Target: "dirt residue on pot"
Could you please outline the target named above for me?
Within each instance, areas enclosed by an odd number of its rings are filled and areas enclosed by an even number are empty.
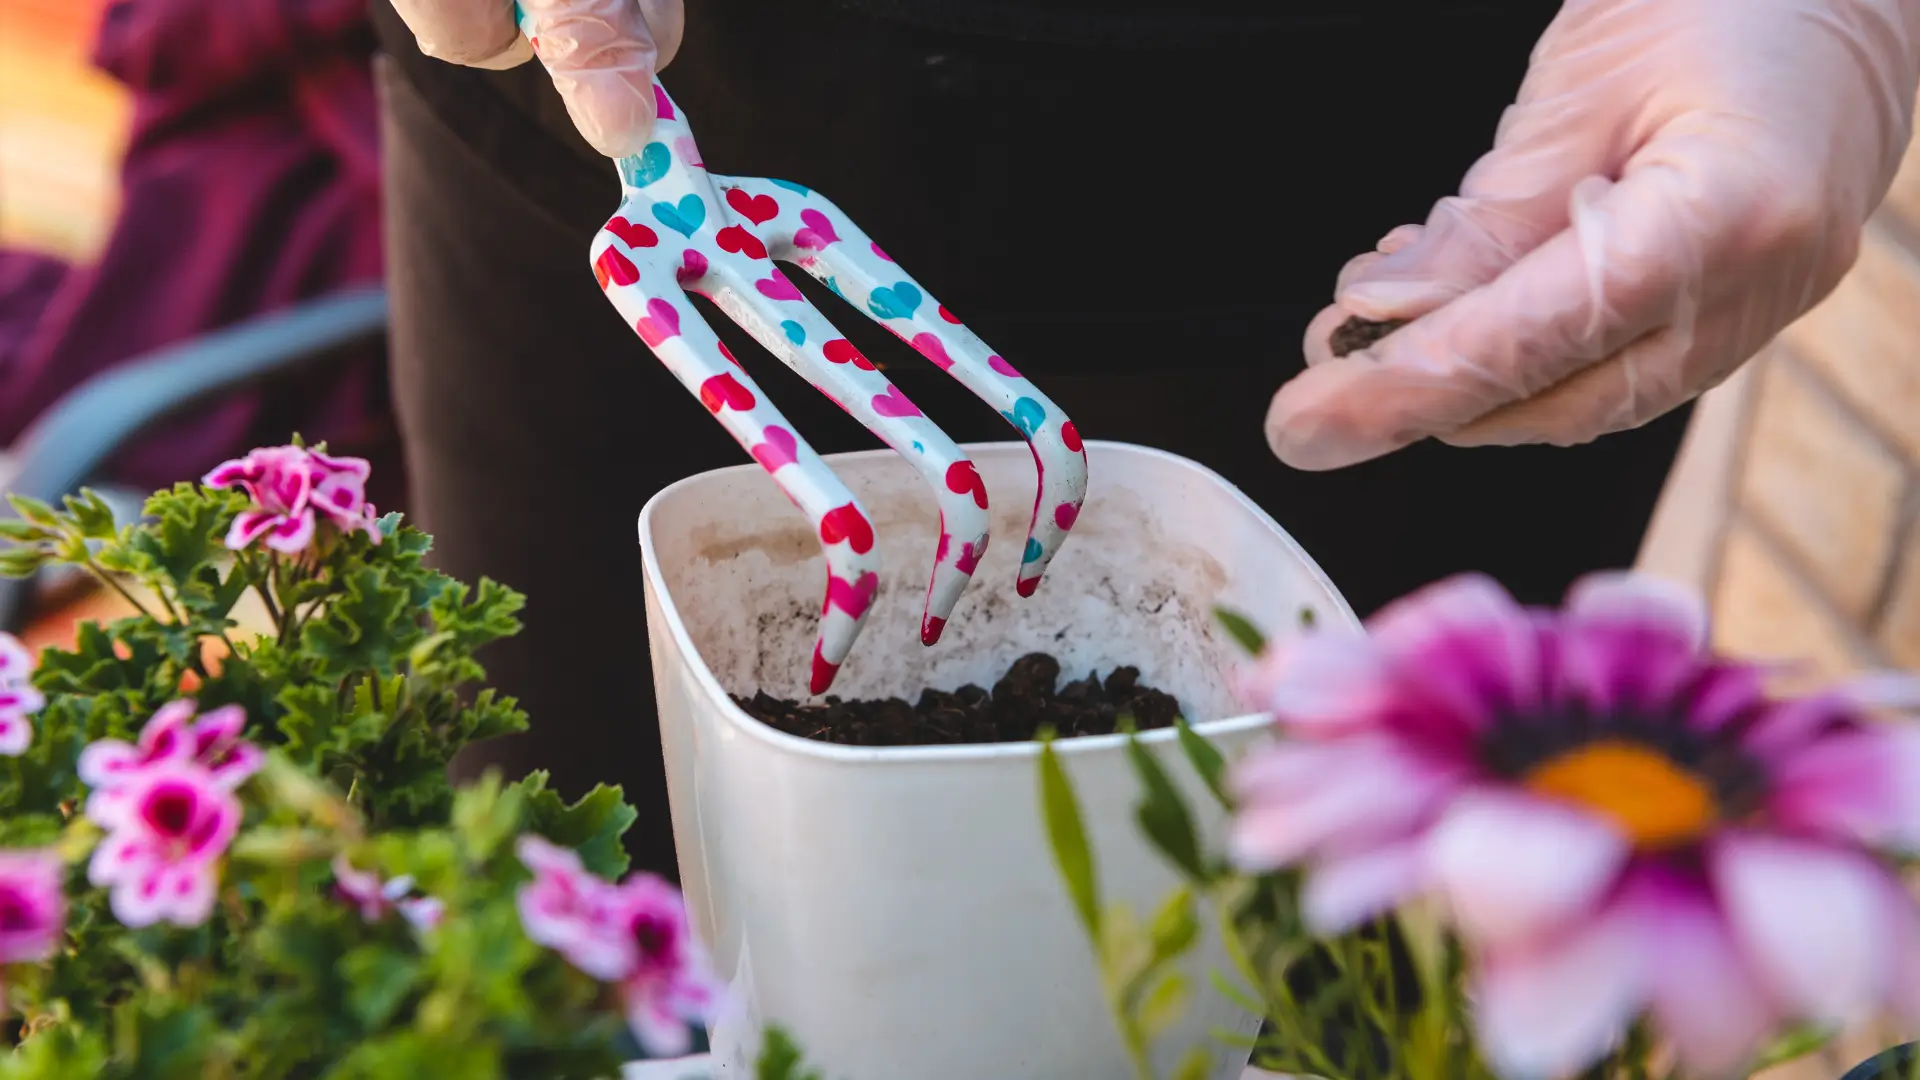
[[[1061,664],[1047,653],[1032,653],[1016,661],[990,692],[972,684],[951,692],[925,689],[915,705],[901,699],[846,701],[830,696],[821,704],[805,704],[760,693],[734,701],[748,714],[788,734],[827,742],[868,746],[979,744],[1030,740],[1044,727],[1063,737],[1109,734],[1121,729],[1124,719],[1140,730],[1169,727],[1181,712],[1174,696],[1140,684],[1136,667],[1120,666],[1101,680],[1098,671],[1060,686]]]
[[[1408,320],[1395,320],[1373,321],[1354,316],[1348,319],[1334,330],[1329,338],[1329,345],[1332,355],[1337,358],[1366,349],[1407,324]]]

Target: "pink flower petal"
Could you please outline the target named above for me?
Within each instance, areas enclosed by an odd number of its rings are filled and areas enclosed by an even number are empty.
[[[237,739],[243,732],[246,720],[245,710],[237,704],[229,704],[201,714],[191,727],[196,740],[196,754],[204,754],[213,747]]]
[[[1627,889],[1620,904],[1638,920],[1649,957],[1652,1008],[1661,1033],[1671,1040],[1689,1076],[1730,1076],[1747,1061],[1778,1019],[1760,988],[1758,976],[1741,952],[1714,899],[1706,892],[1703,883],[1668,879],[1652,874],[1642,874]]]
[[[264,766],[264,751],[251,743],[239,742],[227,748],[216,762],[210,764],[209,770],[217,785],[226,790],[233,791]]]
[[[27,717],[16,712],[0,712],[0,756],[21,756],[32,746],[33,728]]]
[[[157,874],[158,888],[162,903],[162,918],[176,925],[185,927],[200,926],[210,916],[216,898],[218,882],[214,866],[209,863],[174,863],[167,866]]]
[[[304,509],[298,512],[281,518],[266,535],[266,546],[281,553],[296,554],[305,550],[311,544],[316,528],[314,513],[311,509]]]
[[[1396,839],[1421,823],[1437,801],[1457,785],[1457,775],[1419,760],[1385,739],[1353,739],[1339,748],[1339,754],[1329,760],[1324,777],[1297,787],[1250,790],[1229,835],[1229,853],[1241,867],[1264,869],[1289,864],[1314,851],[1325,852]]]
[[[18,638],[0,631],[0,685],[13,686],[24,686],[34,667],[32,655]]]
[[[203,477],[202,482],[206,487],[223,488],[252,481],[260,474],[259,466],[248,457],[226,461],[217,466]]]
[[[1480,1046],[1496,1073],[1518,1079],[1570,1075],[1601,1057],[1620,1037],[1645,996],[1647,962],[1629,921],[1618,917],[1605,917],[1580,925],[1574,932],[1546,946],[1523,953],[1484,956],[1477,985],[1477,1026]]]
[[[1691,700],[1686,703],[1685,710],[1689,726],[1703,733],[1717,732],[1765,708],[1769,700],[1766,689],[1767,671],[1757,665],[1721,662],[1708,665],[1699,672],[1691,690]]]
[[[1703,599],[1690,588],[1652,576],[1633,572],[1610,571],[1591,574],[1574,583],[1563,609],[1566,616],[1586,624],[1630,624],[1672,639],[1696,653],[1706,648],[1709,637],[1709,615]]]
[[[1710,854],[1710,869],[1734,936],[1775,997],[1811,1020],[1841,1024],[1866,1017],[1880,1000],[1888,981],[1889,960],[1882,946],[1892,930],[1882,898],[1888,873],[1863,854],[1817,843],[1776,837],[1734,835],[1717,842]]]
[[[623,1000],[628,1023],[636,1041],[653,1058],[670,1058],[684,1055],[691,1047],[691,1034],[687,1023],[670,1008],[664,992],[666,988],[660,980],[650,980],[630,982],[623,990]]]
[[[1368,621],[1369,630],[1406,688],[1415,689],[1428,706],[1442,710],[1445,716],[1427,718],[1458,729],[1455,735],[1472,736],[1499,714],[1534,710],[1541,702],[1543,659],[1537,620],[1492,579],[1475,573],[1452,577],[1391,604]]]
[[[1870,846],[1920,850],[1920,726],[1888,723],[1825,737],[1805,746],[1773,767],[1766,808],[1774,824],[1788,832],[1859,842]]]
[[[1308,737],[1339,734],[1373,727],[1380,711],[1393,701],[1395,694],[1378,649],[1365,636],[1350,630],[1330,628],[1272,644],[1236,687],[1240,698],[1256,709],[1274,714],[1277,723],[1292,733]]]
[[[1491,791],[1475,791],[1455,799],[1427,839],[1428,866],[1437,886],[1443,890],[1464,935],[1488,946],[1516,945],[1552,931],[1571,918],[1594,909],[1613,886],[1630,853],[1629,842],[1608,824],[1584,812],[1525,795]]]
[[[577,852],[554,844],[542,837],[529,833],[519,837],[516,842],[516,855],[525,866],[537,874],[557,874],[580,875],[585,873]]]
[[[1422,888],[1425,852],[1418,841],[1408,841],[1325,860],[1314,867],[1302,891],[1302,915],[1308,927],[1317,934],[1338,934],[1385,913]]]
[[[23,684],[16,686],[0,689],[0,711],[28,714],[38,712],[45,704],[44,696],[32,686]]]
[[[229,550],[242,551],[271,529],[281,520],[279,516],[265,510],[251,509],[238,514],[231,526],[224,542]]]

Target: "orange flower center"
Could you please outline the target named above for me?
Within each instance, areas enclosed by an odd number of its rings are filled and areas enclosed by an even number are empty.
[[[1533,768],[1523,779],[1524,786],[1538,794],[1580,805],[1614,822],[1638,847],[1656,849],[1678,846],[1702,836],[1719,817],[1714,792],[1704,780],[1675,764],[1670,758],[1639,744],[1617,740],[1601,740],[1572,749]]]

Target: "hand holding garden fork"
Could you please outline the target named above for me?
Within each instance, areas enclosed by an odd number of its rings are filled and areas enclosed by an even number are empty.
[[[988,493],[972,461],[809,303],[774,263],[794,264],[881,324],[1001,412],[1028,439],[1039,473],[1038,493],[1016,587],[1030,596],[1076,519],[1087,489],[1086,458],[1075,426],[1057,407],[924,290],[828,200],[789,181],[709,175],[685,119],[656,80],[657,119],[651,140],[639,154],[617,160],[624,200],[590,247],[593,270],[608,298],[663,363],[694,394],[814,523],[825,555],[828,580],[809,686],[816,695],[827,690],[867,618],[878,584],[879,554],[870,518],[850,492],[750,379],[687,299],[688,293],[706,298],[911,463],[936,492],[942,532],[923,615],[922,641],[933,645],[988,545]]]

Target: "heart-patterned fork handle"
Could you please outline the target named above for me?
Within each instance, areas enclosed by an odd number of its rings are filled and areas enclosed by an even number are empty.
[[[1087,489],[1086,461],[1078,433],[1060,410],[925,291],[829,201],[799,184],[776,180],[709,176],[684,117],[657,81],[654,137],[640,153],[616,161],[623,189],[622,206],[597,235],[590,250],[594,272],[610,301],[674,375],[691,390],[814,523],[827,562],[828,580],[810,682],[814,694],[825,693],[865,622],[878,584],[879,555],[868,513],[735,361],[687,297],[703,296],[910,462],[934,491],[941,515],[941,535],[923,614],[922,641],[934,644],[987,547],[990,526],[986,490],[974,463],[813,307],[774,262],[796,264],[901,338],[1002,412],[1030,443],[1041,480],[1016,586],[1029,596],[1077,517]]]

